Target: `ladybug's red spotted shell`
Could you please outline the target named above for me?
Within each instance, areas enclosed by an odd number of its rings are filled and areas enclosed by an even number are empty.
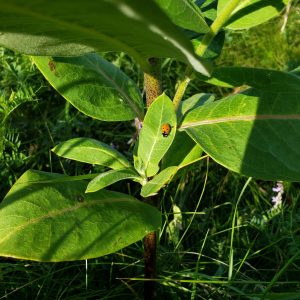
[[[166,137],[170,134],[171,130],[171,125],[167,123],[166,123],[162,125],[161,130],[163,137]]]

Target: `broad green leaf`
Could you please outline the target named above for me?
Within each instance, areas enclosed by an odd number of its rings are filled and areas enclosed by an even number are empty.
[[[192,2],[194,1],[188,0],[154,0],[160,7],[170,18],[175,24],[184,28],[197,32],[201,33],[205,33],[209,31],[209,27],[205,21],[201,11],[197,5]]]
[[[26,171],[10,190],[0,206],[0,256],[41,261],[52,261],[50,262],[80,260],[102,256],[116,251],[141,239],[149,232],[156,230],[161,224],[160,212],[155,208],[125,194],[105,190],[90,194],[84,194],[87,185],[85,181],[68,182],[51,184],[43,183],[31,183],[60,177],[56,174],[34,171]]]
[[[192,163],[200,158],[203,151],[202,151],[201,147],[184,132],[177,131],[175,138],[171,146],[163,158],[161,169],[165,169],[171,166],[176,166],[179,168],[183,167]]]
[[[132,167],[128,160],[120,153],[116,150],[106,144],[101,142],[94,139],[86,138],[76,138],[63,142],[59,144],[52,149],[53,152],[62,157],[74,160],[91,164],[95,164],[99,165],[106,166],[113,169],[119,169],[130,168]]]
[[[300,181],[300,95],[299,91],[274,92],[262,91],[251,89],[245,94],[236,94],[215,102],[197,108],[186,114],[181,126],[203,149],[209,155],[219,163],[232,170],[246,175],[266,180]]]
[[[143,119],[144,114],[143,109],[143,101],[140,93],[135,83],[116,67],[102,58],[97,54],[85,54],[84,56],[76,57],[37,57],[31,57],[39,69],[54,88],[68,101],[80,111],[87,115],[100,120],[109,121],[121,121],[134,119],[136,117]]]
[[[273,70],[265,69],[252,68],[242,67],[220,67],[215,69],[210,79],[205,79],[206,82],[216,85],[226,87],[235,87],[245,85],[272,92],[283,91],[300,91],[300,78],[296,74]]]
[[[181,101],[177,111],[177,117],[180,124],[180,122],[185,114],[194,109],[207,103],[213,102],[215,98],[213,94],[205,93],[199,93],[197,94],[196,94],[183,101]]]
[[[83,5],[83,1],[77,0],[72,1],[66,0],[57,1],[37,0],[25,1],[20,0],[0,1],[0,16],[1,20],[0,27],[0,45],[29,55],[50,56],[78,56],[86,53],[106,51],[123,51],[132,56],[145,70],[149,70],[148,57],[173,57],[188,63],[198,72],[208,75],[208,68],[195,55],[191,44],[180,30],[169,19],[160,9],[154,1],[142,0],[114,0],[100,1],[86,0]]]
[[[154,195],[164,186],[168,183],[175,174],[177,172],[178,168],[174,166],[167,168],[163,170],[155,176],[141,188],[141,196],[146,197],[144,198]]]
[[[148,177],[154,176],[159,170],[158,165],[160,161],[171,145],[176,133],[176,116],[173,104],[169,97],[163,94],[153,102],[147,112],[143,123],[143,127],[140,133],[138,149],[137,153],[144,168],[145,172]],[[162,128],[161,130],[163,124],[168,124],[171,126],[171,130],[169,136],[165,137],[162,134]]]
[[[233,30],[238,30],[250,28],[256,26],[265,22],[269,20],[274,17],[278,16],[283,9],[288,0],[242,0],[233,13],[226,25],[227,28]],[[217,12],[220,13],[224,7],[228,2],[228,0],[219,0]]]
[[[116,182],[127,179],[133,179],[134,181],[138,181],[138,182],[143,180],[134,170],[128,169],[120,169],[118,170],[112,170],[100,174],[92,180],[89,183],[87,187],[86,192],[87,193],[95,192],[104,188]]]

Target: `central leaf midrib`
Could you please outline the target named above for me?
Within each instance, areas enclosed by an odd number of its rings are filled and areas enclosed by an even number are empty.
[[[248,122],[255,121],[260,120],[258,121],[277,120],[300,120],[300,114],[277,115],[260,114],[262,115],[248,115],[238,116],[224,117],[212,119],[200,120],[202,121],[188,122],[184,123],[180,128],[183,129],[187,128],[200,126],[205,125],[211,125],[221,123],[236,122],[243,121]]]
[[[55,217],[74,211],[83,207],[86,207],[96,205],[100,205],[106,202],[112,203],[121,202],[135,201],[128,198],[111,198],[107,199],[97,200],[92,200],[81,203],[77,203],[77,204],[71,207],[64,208],[64,209],[48,213],[48,214],[32,219],[16,227],[12,230],[0,240],[0,245],[4,242],[10,237],[16,233],[29,226],[33,224],[38,223],[46,219]]]
[[[103,152],[103,153],[112,158],[118,162],[126,168],[130,167],[130,165],[128,161],[124,158],[124,159],[119,157],[119,155],[112,153],[108,150],[105,151],[104,149],[94,148],[91,146],[81,146],[81,150],[82,149],[90,150],[94,152],[96,151],[101,153],[100,154]],[[64,154],[62,154],[63,157],[76,160],[77,159],[73,159],[75,158],[70,157],[68,153]],[[64,152],[71,152],[69,151],[65,151],[71,149],[69,148],[68,148],[64,150]],[[63,148],[64,147],[60,148],[63,149]],[[97,164],[96,162],[95,164]]]

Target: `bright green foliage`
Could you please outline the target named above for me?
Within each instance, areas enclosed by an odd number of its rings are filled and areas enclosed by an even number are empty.
[[[226,87],[235,87],[239,86],[246,85],[259,89],[271,92],[300,91],[300,78],[296,74],[273,70],[267,69],[250,68],[242,67],[220,67],[215,69],[210,79],[206,80],[206,82],[216,85]]]
[[[143,118],[144,114],[142,97],[135,83],[115,66],[102,58],[97,54],[85,54],[84,56],[78,57],[47,57],[37,56],[32,58],[39,69],[52,86],[67,100],[80,111],[87,115],[100,120],[109,121],[115,121],[130,120],[136,117]]]
[[[157,193],[162,187],[168,183],[178,170],[178,167],[173,166],[167,168],[163,170],[155,176],[148,182],[142,187],[141,194],[144,197],[148,197],[157,194]]]
[[[112,253],[142,238],[149,232],[157,229],[161,224],[160,212],[155,208],[143,203],[128,195],[109,191],[102,191],[90,194],[84,194],[86,183],[81,181],[50,184],[42,183],[37,181],[58,178],[58,174],[33,171],[27,171],[15,184],[5,198],[1,205],[0,216],[0,255],[2,256],[41,261],[55,261],[80,260]]]
[[[173,104],[169,97],[163,94],[152,103],[148,110],[143,123],[143,127],[140,133],[138,149],[137,153],[140,160],[142,162],[143,168],[146,172],[147,177],[153,176],[157,173],[159,168],[158,165],[160,161],[171,145],[176,133],[176,116]],[[172,127],[170,133],[166,138],[162,134],[162,124],[168,124]]]
[[[186,29],[189,29],[201,33],[205,33],[209,31],[209,27],[205,21],[201,11],[198,7],[193,1],[189,0],[155,0],[156,2],[164,11],[171,19],[173,23]]]
[[[177,112],[177,116],[180,124],[184,115],[190,111],[206,103],[209,103],[214,101],[215,97],[213,94],[203,93],[198,93],[200,94],[196,94],[181,102],[179,106]]]
[[[298,137],[300,130],[300,91],[273,92],[261,91],[253,89],[244,94],[236,94],[223,99],[197,108],[186,114],[181,127],[213,158],[218,162],[231,170],[250,176],[266,180],[277,180],[300,181],[300,162],[299,157],[300,141]]]
[[[76,138],[63,142],[52,149],[53,152],[62,157],[67,158],[74,160],[91,164],[95,164],[99,165],[106,166],[113,169],[119,169],[130,168],[131,165],[127,159],[120,153],[116,150],[106,144],[101,142],[94,139],[86,138]]]
[[[118,170],[113,170],[106,172],[100,174],[92,180],[89,183],[86,190],[86,193],[94,192],[104,188],[116,182],[127,179],[131,179],[135,181],[142,181],[142,179],[138,174],[137,172],[131,169],[120,169]]]
[[[240,3],[233,13],[232,17],[230,19],[227,23],[226,28],[233,30],[238,30],[250,28],[256,26],[265,22],[278,15],[283,9],[288,0],[241,0]],[[228,2],[228,0],[218,0],[218,15],[224,7]]]
[[[77,0],[72,1],[66,0],[57,1],[37,0],[26,2],[19,0],[0,0],[0,16],[1,20],[0,29],[0,45],[31,55],[39,55],[62,56],[79,55],[91,52],[112,51],[122,51],[131,55],[145,70],[149,69],[147,59],[151,57],[173,57],[191,64],[196,71],[208,75],[208,68],[194,55],[192,45],[185,37],[183,33],[171,22],[153,1],[143,0],[122,0],[100,1],[87,0],[84,2]]]
[[[161,168],[164,169],[171,166],[178,166],[179,168],[187,165],[191,163],[200,158],[203,151],[199,145],[194,141],[184,132],[177,131],[175,138],[171,146],[168,150],[163,159]]]
[[[300,128],[300,81],[296,75],[268,70],[244,68],[217,68],[209,80],[209,67],[194,54],[193,46],[185,36],[195,39],[194,44],[202,58],[215,59],[223,47],[224,34],[221,27],[230,16],[227,29],[251,28],[279,14],[287,0],[262,1],[258,0],[240,1],[240,5],[232,12],[238,0],[229,2],[231,6],[220,14],[227,1],[220,0],[218,7],[219,16],[213,27],[209,29],[197,4],[206,9],[206,15],[213,21],[215,12],[215,1],[166,0],[149,1],[145,0],[129,0],[85,1],[57,1],[35,0],[27,2],[16,0],[6,1],[0,0],[0,44],[27,54],[36,55],[32,59],[53,87],[82,113],[97,119],[107,121],[126,121],[137,117],[144,122],[135,149],[134,158],[136,171],[122,154],[102,142],[86,138],[77,138],[62,143],[52,149],[57,155],[82,162],[104,166],[113,169],[101,174],[91,174],[72,177],[33,171],[28,171],[17,181],[0,206],[0,256],[46,261],[78,260],[105,255],[116,251],[143,238],[148,233],[154,231],[161,225],[160,214],[157,210],[127,195],[103,190],[107,186],[128,178],[141,184],[141,196],[148,197],[157,194],[173,177],[179,169],[201,159],[202,149],[219,163],[234,171],[251,176],[268,180],[300,180],[300,141],[298,137]],[[136,84],[116,67],[94,53],[103,51],[123,51],[132,56],[151,77],[148,58],[153,57],[171,57],[190,64],[186,71],[175,98],[176,108],[181,98],[180,93],[193,77],[192,68],[203,74],[204,81],[227,87],[246,85],[256,88],[214,102],[214,96],[210,94],[197,94],[182,102],[176,113],[172,101],[164,94],[158,97],[148,109],[145,117],[142,97]],[[177,222],[183,223],[180,207],[173,212],[180,214],[178,221],[174,218],[173,229],[168,232],[174,235],[177,248],[186,234],[186,230],[179,241]],[[203,195],[204,187],[187,230],[191,226]],[[229,279],[233,269],[233,251],[230,250]],[[162,125],[170,126],[170,132],[162,135]],[[179,194],[186,181],[184,177],[178,188]],[[176,26],[195,31],[183,31]],[[182,132],[177,132],[177,121]],[[194,288],[191,298],[196,295]],[[85,179],[93,179],[88,184]],[[172,19],[173,24],[163,11]]]

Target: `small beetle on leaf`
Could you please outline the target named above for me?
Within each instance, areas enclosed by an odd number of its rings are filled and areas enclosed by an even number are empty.
[[[166,123],[162,125],[161,130],[163,137],[168,137],[169,133],[170,135],[171,129],[171,125],[167,123]]]

